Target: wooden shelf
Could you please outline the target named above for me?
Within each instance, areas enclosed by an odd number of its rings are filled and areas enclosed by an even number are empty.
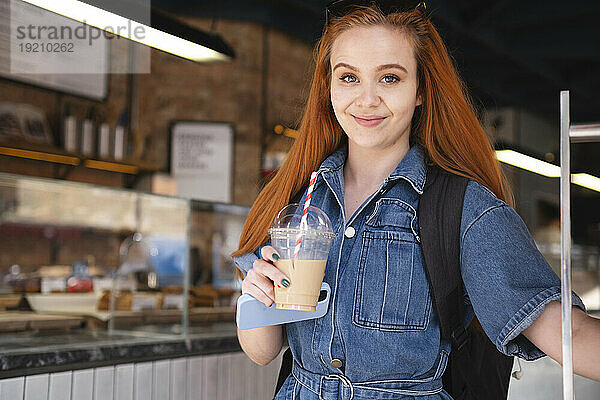
[[[33,234],[41,236],[44,235],[44,231],[51,225],[53,230],[51,238],[56,237],[60,238],[63,235],[73,231],[80,232],[93,232],[94,235],[116,235],[120,237],[132,236],[135,232],[135,229],[125,229],[121,228],[113,229],[103,227],[99,227],[91,225],[78,225],[74,224],[62,225],[48,222],[31,220],[7,220],[5,219],[0,222],[0,234],[20,235],[31,238]],[[2,307],[2,301],[0,297],[0,311]],[[15,228],[18,228],[18,233],[14,233]]]
[[[162,170],[161,166],[139,160],[127,160],[101,159],[84,155],[79,153],[70,153],[56,147],[42,144],[24,143],[13,143],[0,142],[0,155],[36,160],[71,166],[82,166],[88,168],[120,173],[135,175],[141,172],[157,172]]]
[[[31,330],[66,330],[81,327],[85,321],[85,317],[47,314],[39,314],[32,312],[24,312],[4,312],[0,314],[0,332],[9,332]]]

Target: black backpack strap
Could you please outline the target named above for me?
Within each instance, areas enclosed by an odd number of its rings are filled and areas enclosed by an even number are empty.
[[[443,388],[456,399],[473,400],[506,400],[507,396],[513,359],[500,353],[484,332],[476,319],[466,330],[463,326],[465,309],[463,294],[464,287],[460,266],[460,230],[464,197],[468,179],[463,177],[445,172],[436,167],[429,167],[424,192],[419,201],[418,214],[420,234],[425,267],[435,311],[439,320],[442,337],[452,342],[452,349],[446,370],[443,376]]]
[[[464,316],[464,309],[463,286],[460,267],[460,229],[464,196],[468,182],[467,178],[440,170],[438,167],[428,167],[426,185],[419,201],[418,212],[419,229],[425,269],[429,284],[434,308],[439,319],[442,337],[451,341],[454,349],[461,348],[466,342],[468,336],[463,326]]]

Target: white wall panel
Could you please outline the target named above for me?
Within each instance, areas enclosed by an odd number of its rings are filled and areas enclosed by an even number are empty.
[[[150,362],[103,367],[99,368],[38,375],[0,380],[0,400],[265,400],[272,397],[281,356],[266,367],[261,367],[254,363],[242,352],[237,352]]]
[[[260,399],[272,399],[273,397],[276,386],[279,370],[280,369],[283,352],[282,350],[279,355],[272,361],[268,365],[263,367],[257,366],[260,370],[260,377],[262,392],[260,395]]]
[[[271,378],[273,367],[278,362],[275,358],[269,365],[261,367],[261,366],[257,367],[260,369],[260,376],[261,386],[262,390],[260,394],[260,399],[266,399],[271,397],[274,391],[275,385]]]
[[[64,372],[54,373],[50,374],[49,385],[49,400],[71,400],[72,378],[72,371],[68,371]]]
[[[122,365],[117,365],[115,368],[115,381],[114,396],[114,400],[133,400],[134,376],[134,364],[124,364]]]
[[[41,374],[39,375],[33,375],[25,377],[25,391],[24,400],[48,400],[49,374]]]
[[[170,360],[170,383],[171,391],[170,400],[186,400],[187,380],[187,359],[183,358],[176,359]]]
[[[169,400],[170,390],[170,360],[162,360],[154,362],[153,379],[153,395],[152,400]]]
[[[246,372],[247,378],[245,381],[245,392],[248,400],[262,400],[260,393],[262,393],[262,388],[260,388],[258,383],[260,380],[260,370],[262,367],[255,363],[246,356],[246,360],[245,362],[244,369]]]
[[[231,353],[231,366],[229,374],[230,383],[229,388],[229,396],[231,400],[246,400],[247,398],[244,392],[246,384],[245,383],[249,377],[245,370],[246,366],[245,359],[248,357],[243,353],[237,352],[239,353]]]
[[[18,377],[16,378],[5,379],[0,382],[0,400],[19,400],[23,399],[24,393],[24,389],[25,377]]]
[[[229,394],[229,387],[231,383],[230,377],[232,358],[230,354],[221,354],[218,358],[218,368],[217,391],[217,398],[220,400],[231,400]]]
[[[203,382],[202,380],[205,367],[204,366],[204,357],[199,356],[197,357],[191,357],[187,359],[188,366],[187,367],[187,400],[201,400],[204,398],[202,396]]]
[[[93,393],[94,373],[94,369],[88,369],[84,370],[78,370],[73,372],[72,391],[72,399],[83,400],[93,400]]]
[[[94,369],[94,400],[113,400],[114,388],[114,366],[104,367]]]
[[[202,381],[203,381],[202,399],[218,399],[217,395],[218,379],[218,355],[210,355],[205,357],[204,361],[205,361]]]
[[[152,362],[148,362],[144,363],[139,363],[135,365],[134,374],[134,400],[152,400],[153,382],[153,367],[154,367]]]

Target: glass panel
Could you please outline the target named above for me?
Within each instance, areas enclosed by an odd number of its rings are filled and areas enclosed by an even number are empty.
[[[71,333],[108,332],[111,301],[110,290],[116,287],[113,298],[115,334],[126,335],[136,332],[177,334],[182,333],[184,306],[188,302],[184,287],[187,265],[190,202],[184,199],[55,180],[0,174],[0,345],[13,341],[16,336],[47,329],[68,329]]]
[[[52,225],[53,226],[74,226],[80,228],[88,227],[98,229],[121,230],[133,230],[135,226],[135,193],[104,188],[93,187],[49,180],[21,179],[4,176],[0,178],[1,187],[13,198],[3,199],[3,204],[10,206],[3,210],[2,220],[6,222]],[[5,201],[12,201],[10,205]]]
[[[235,321],[235,305],[241,290],[241,282],[235,276],[235,265],[230,255],[237,247],[243,226],[249,211],[248,207],[193,201],[192,206],[190,241],[190,281],[192,285],[190,303],[192,307],[190,311],[190,326],[195,327],[200,326],[209,321]],[[207,315],[207,307],[212,307],[211,313]]]
[[[176,198],[162,197],[143,194],[139,196],[141,211],[140,226],[139,230],[144,233],[171,237],[185,239],[187,234],[187,228],[189,212],[188,200]]]

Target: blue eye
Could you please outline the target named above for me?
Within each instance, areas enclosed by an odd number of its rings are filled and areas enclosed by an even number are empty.
[[[340,80],[343,81],[347,83],[352,83],[356,82],[356,77],[352,75],[347,74],[340,76]],[[354,80],[347,80],[347,78],[350,78]]]
[[[386,75],[381,79],[383,79],[385,83],[394,83],[397,81],[399,81],[399,79],[397,76],[393,75]]]

